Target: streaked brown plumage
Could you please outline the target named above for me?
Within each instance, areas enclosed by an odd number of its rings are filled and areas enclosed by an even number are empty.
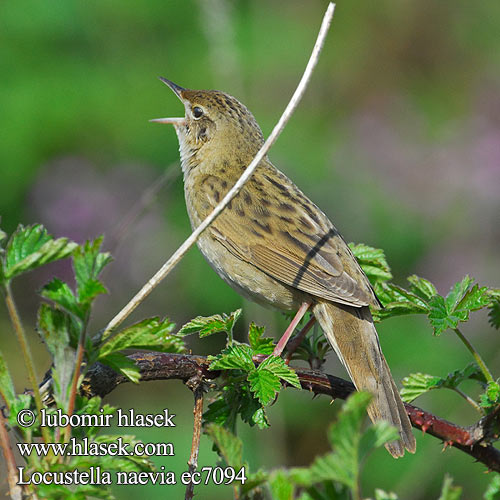
[[[401,439],[386,445],[393,456],[402,456],[405,448],[414,453],[415,441],[409,421],[379,344],[378,336],[371,317],[369,306],[379,307],[379,303],[367,278],[347,245],[326,215],[311,201],[282,173],[266,157],[240,192],[198,240],[198,246],[209,263],[224,280],[241,294],[256,302],[286,310],[296,310],[305,302],[310,302],[314,314],[333,348],[343,363],[358,389],[370,391],[375,396],[367,412],[372,420],[385,419],[399,429]],[[199,91],[184,89],[163,78],[185,105],[185,117],[154,120],[174,124],[179,141],[187,209],[193,227],[197,227],[220,201],[250,163],[264,142],[261,130],[250,111],[233,97],[219,91]]]

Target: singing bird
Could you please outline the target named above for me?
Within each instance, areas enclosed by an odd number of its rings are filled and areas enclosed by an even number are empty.
[[[265,157],[240,192],[200,237],[197,246],[217,274],[239,293],[255,302],[288,311],[299,311],[279,344],[278,354],[295,326],[307,310],[311,310],[332,347],[342,362],[358,390],[366,390],[374,396],[367,410],[372,421],[385,420],[399,429],[399,439],[385,445],[394,458],[404,455],[404,449],[414,453],[416,444],[405,409],[381,349],[369,306],[379,307],[379,302],[367,278],[347,244],[327,216],[287,177]],[[209,214],[236,182],[264,143],[263,134],[252,113],[235,98],[221,91],[185,89],[164,78],[160,78],[184,104],[185,117],[154,119],[155,122],[173,124],[178,138],[184,182],[185,200],[192,227],[196,228]]]

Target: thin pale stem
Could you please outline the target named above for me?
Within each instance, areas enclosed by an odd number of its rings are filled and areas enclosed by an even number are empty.
[[[216,218],[239,192],[268,152],[283,130],[299,103],[307,87],[314,69],[317,64],[322,49],[334,14],[335,4],[330,3],[327,9],[322,22],[315,45],[302,77],[293,95],[278,122],[264,144],[233,187],[229,191],[223,199],[210,214],[191,234],[171,257],[128,303],[109,323],[103,333],[104,339],[128,317],[151,292],[171,271],[195,243],[201,234]]]
[[[33,394],[38,414],[40,416],[43,405],[35,371],[33,359],[29,345],[27,341],[25,332],[11,291],[10,284],[6,284],[4,288],[5,294],[5,299],[9,315],[21,349],[28,376],[29,381],[33,389]],[[41,427],[42,436],[45,442],[50,442],[51,438],[47,428],[42,426]]]
[[[456,387],[452,389],[463,398],[480,413],[484,413],[483,412],[480,406],[469,396],[461,390]]]
[[[487,366],[477,351],[459,329],[460,328],[455,328],[454,331],[470,352],[474,358],[485,378],[487,382],[494,382],[493,376],[489,370]]]
[[[193,411],[194,417],[192,444],[190,457],[187,463],[189,472],[191,475],[197,469],[198,463],[198,458],[200,442],[203,410],[203,389],[201,381],[199,381],[193,390],[194,394],[194,407]],[[194,482],[190,481],[186,487],[185,500],[192,500],[194,496]]]

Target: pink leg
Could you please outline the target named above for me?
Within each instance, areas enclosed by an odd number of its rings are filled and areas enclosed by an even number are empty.
[[[300,307],[295,316],[288,327],[283,335],[280,339],[273,352],[273,355],[280,356],[288,341],[290,337],[295,329],[297,325],[301,320],[311,305],[311,302],[303,302]]]
[[[312,327],[316,321],[315,316],[312,316],[310,320],[307,323],[301,330],[289,343],[287,349],[286,362],[289,363],[293,354],[299,346],[304,338],[308,332]]]

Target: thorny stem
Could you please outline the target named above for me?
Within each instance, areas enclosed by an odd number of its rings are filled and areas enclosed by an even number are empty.
[[[7,471],[9,487],[9,493],[12,500],[22,500],[22,489],[17,483],[17,467],[12,449],[9,442],[9,439],[5,423],[5,418],[1,409],[0,410],[0,445],[3,451],[3,452],[7,466]]]
[[[405,407],[413,426],[437,438],[471,456],[492,470],[500,473],[500,451],[484,439],[490,434],[490,428],[498,419],[500,411],[480,420],[470,427],[462,427],[447,421],[421,409],[405,403]],[[220,376],[222,372],[209,370],[210,363],[205,356],[167,353],[139,352],[128,356],[140,369],[141,381],[174,379],[187,381],[196,376],[208,381],[212,380]],[[351,382],[318,371],[295,368],[303,389],[315,394],[324,394],[334,398],[346,399],[355,389]],[[96,395],[103,397],[111,392],[119,385],[130,381],[126,377],[101,364],[97,363],[88,370],[86,379],[81,388],[82,394],[89,398]]]
[[[470,352],[476,361],[482,372],[487,382],[494,382],[494,378],[483,360],[480,355],[465,336],[462,333],[459,328],[454,328],[454,330],[457,335],[461,340]]]
[[[194,417],[192,444],[190,457],[187,463],[189,472],[191,475],[197,468],[202,424],[203,404],[203,388],[201,379],[198,379],[195,383],[193,390],[195,403],[193,411]],[[192,480],[186,487],[185,500],[192,500],[194,496],[194,483]]]
[[[184,256],[197,240],[201,234],[225,208],[228,204],[239,192],[268,152],[283,130],[288,121],[297,107],[307,87],[314,69],[317,64],[322,49],[334,14],[335,4],[329,3],[322,22],[315,45],[302,77],[293,95],[272,132],[239,179],[222,200],[204,221],[199,225],[170,258],[128,303],[108,324],[101,337],[106,338],[112,331],[122,323],[170,272]]]
[[[23,356],[29,380],[33,388],[33,394],[38,414],[40,416],[43,406],[35,371],[33,359],[23,326],[14,301],[10,285],[11,284],[7,283],[4,285],[5,299],[9,315],[15,331]],[[46,443],[51,440],[47,427],[42,426],[40,427],[43,438]]]

